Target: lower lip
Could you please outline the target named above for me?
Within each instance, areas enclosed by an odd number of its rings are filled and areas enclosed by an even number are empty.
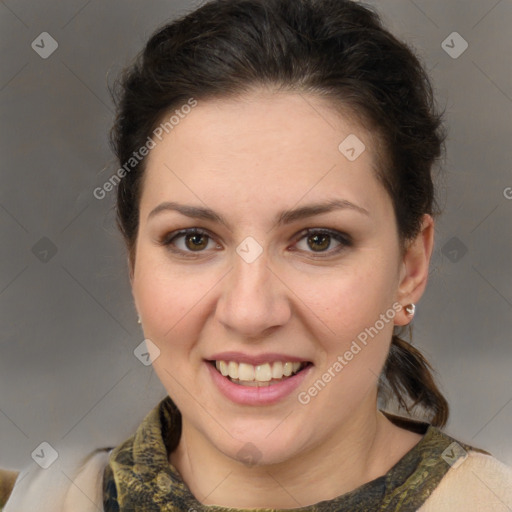
[[[298,373],[280,382],[266,386],[259,387],[245,386],[234,383],[227,377],[222,376],[210,363],[205,362],[213,381],[221,393],[233,402],[244,405],[269,405],[277,402],[289,396],[293,391],[299,387],[313,366],[309,365]]]

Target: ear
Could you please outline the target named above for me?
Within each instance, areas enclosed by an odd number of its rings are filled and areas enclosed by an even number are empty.
[[[428,280],[430,259],[433,250],[434,240],[434,222],[432,217],[428,214],[424,214],[420,231],[414,240],[409,241],[403,256],[403,259],[400,265],[400,279],[397,294],[397,300],[403,307],[395,317],[395,325],[399,326],[408,324],[412,319],[403,308],[410,303],[416,304],[420,299],[424,292]]]

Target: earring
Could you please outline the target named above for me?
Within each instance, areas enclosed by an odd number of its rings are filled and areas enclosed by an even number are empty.
[[[140,316],[138,316],[137,323],[140,324],[142,323],[141,320]]]
[[[409,316],[414,316],[416,307],[414,303],[412,303],[408,305],[404,307],[406,312]]]

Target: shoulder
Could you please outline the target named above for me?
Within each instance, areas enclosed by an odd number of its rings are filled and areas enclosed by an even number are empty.
[[[70,485],[64,497],[62,512],[88,511],[103,510],[103,478],[104,470],[107,465],[111,449],[99,449],[92,453],[86,458],[77,472],[73,480],[73,485]]]
[[[424,504],[418,511],[423,512],[477,512],[483,510],[491,510],[495,512],[509,512],[512,508],[512,468],[504,464],[491,455],[477,450],[469,449],[449,470]]]
[[[13,471],[2,469],[0,467],[0,512],[10,495],[14,486],[19,473],[18,471]]]
[[[86,454],[69,453],[60,455],[50,468],[44,469],[31,465],[19,473],[13,484],[9,484],[9,493],[6,497],[5,508],[0,507],[1,512],[31,512],[35,510],[39,512],[53,512],[57,510],[64,512],[95,512],[102,509],[102,491],[103,471],[108,462],[111,448],[106,449],[98,449]]]

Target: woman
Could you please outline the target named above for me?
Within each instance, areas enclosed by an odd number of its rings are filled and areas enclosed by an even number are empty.
[[[131,438],[112,448],[97,450],[64,471],[41,470],[20,476],[4,511],[37,510],[172,511],[253,509],[451,511],[509,510],[512,505],[512,470],[485,452],[452,439],[440,430],[448,419],[448,405],[432,378],[430,365],[417,350],[398,336],[401,328],[410,324],[426,285],[434,240],[435,201],[431,170],[440,155],[444,136],[428,79],[414,53],[383,28],[377,16],[363,6],[347,0],[215,0],[158,31],[120,81],[118,112],[112,138],[118,161],[118,223],[127,245],[133,296],[152,364],[169,395],[149,414]],[[404,413],[398,417],[377,407],[389,397]]]

